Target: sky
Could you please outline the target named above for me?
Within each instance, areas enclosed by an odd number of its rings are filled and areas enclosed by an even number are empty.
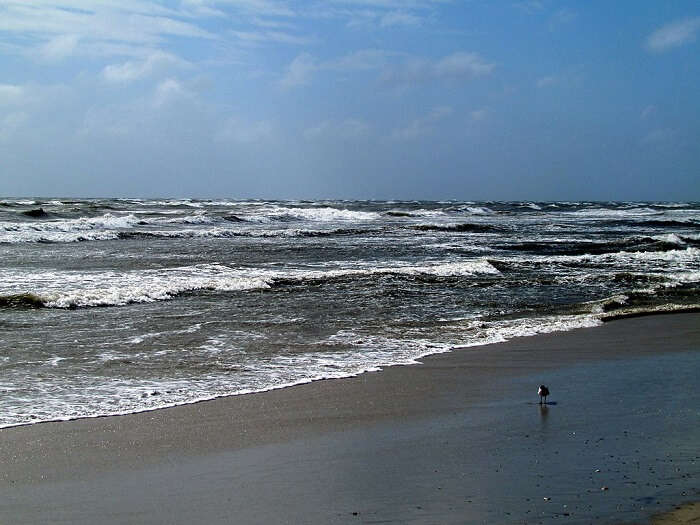
[[[259,198],[274,199],[637,200],[700,201],[700,2],[690,1],[427,0],[0,0],[0,196]]]

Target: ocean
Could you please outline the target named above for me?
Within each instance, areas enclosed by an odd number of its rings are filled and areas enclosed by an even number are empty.
[[[413,363],[422,356],[537,334],[595,326],[610,317],[700,308],[700,203],[572,202],[268,201],[255,200],[25,199],[0,198],[0,426],[137,412],[229,395],[274,389],[324,378],[347,377],[391,365]]]

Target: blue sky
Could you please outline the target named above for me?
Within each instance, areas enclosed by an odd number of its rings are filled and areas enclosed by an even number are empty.
[[[548,0],[497,1],[403,0],[174,0],[0,0],[0,194],[20,196],[153,196],[301,198],[565,200],[700,200],[700,4],[696,1],[571,2]]]

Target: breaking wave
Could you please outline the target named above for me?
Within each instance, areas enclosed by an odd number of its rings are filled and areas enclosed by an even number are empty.
[[[693,236],[689,236],[673,234],[644,237],[632,237],[624,239],[618,239],[611,241],[594,241],[566,239],[562,240],[536,241],[509,243],[501,244],[499,248],[511,251],[538,254],[565,255],[595,255],[621,252],[663,252],[700,244]]]
[[[218,264],[205,264],[186,267],[130,272],[53,272],[25,273],[17,270],[10,277],[12,282],[20,282],[32,292],[0,291],[0,307],[30,307],[67,308],[114,306],[170,300],[184,293],[205,290],[221,292],[263,290],[278,286],[316,282],[328,282],[339,279],[356,279],[387,275],[409,278],[413,277],[440,278],[499,274],[498,270],[486,260],[467,261],[426,265],[399,264],[392,266],[357,268],[342,268],[326,270],[300,270],[282,271],[233,268]],[[59,289],[55,283],[60,283]]]
[[[451,224],[447,225],[429,224],[424,224],[413,226],[414,229],[422,231],[437,231],[463,233],[494,233],[507,231],[505,229],[494,225],[471,223],[463,223],[461,224]]]

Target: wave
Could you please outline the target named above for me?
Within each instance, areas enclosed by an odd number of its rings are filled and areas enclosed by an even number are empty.
[[[385,212],[384,213],[385,216],[394,217],[412,217],[416,218],[427,217],[437,217],[446,216],[447,214],[445,211],[437,209],[433,210],[422,209],[414,210],[392,209]]]
[[[420,265],[398,264],[392,266],[355,268],[342,268],[327,270],[297,270],[277,271],[258,269],[231,268],[220,264],[206,264],[184,267],[133,272],[47,272],[33,273],[18,271],[7,273],[9,282],[20,283],[32,292],[0,291],[0,307],[29,307],[68,308],[114,306],[170,300],[187,292],[204,291],[230,292],[235,291],[263,290],[291,284],[330,282],[340,279],[357,279],[388,275],[410,278],[441,278],[499,274],[498,270],[485,259],[467,261]]]
[[[122,216],[106,214],[96,217],[83,217],[76,219],[68,219],[34,222],[0,222],[0,243],[43,242],[74,242],[84,240],[105,240],[118,238],[115,230],[132,228],[139,223],[139,219],[133,214]]]
[[[639,251],[622,251],[609,253],[570,255],[553,254],[549,255],[535,254],[527,256],[500,258],[489,258],[489,262],[501,271],[523,264],[542,264],[549,265],[556,263],[584,265],[591,264],[615,264],[628,265],[635,262],[644,263],[662,263],[666,268],[668,263],[686,264],[694,265],[700,263],[700,249],[690,246],[684,249],[675,249],[664,251],[653,251],[649,252]],[[627,266],[629,272],[632,268]],[[675,269],[680,270],[681,267]]]
[[[505,231],[505,229],[500,227],[486,224],[466,223],[462,223],[460,224],[439,225],[437,224],[424,224],[413,226],[413,229],[424,231],[438,231],[464,233],[493,233]]]
[[[542,255],[596,255],[613,253],[642,252],[660,252],[674,250],[691,245],[700,244],[693,237],[674,234],[646,237],[634,237],[605,242],[591,241],[563,240],[539,241],[508,243],[500,245],[500,249],[518,252],[525,252]]]
[[[45,306],[45,302],[43,298],[37,295],[30,293],[20,293],[18,294],[0,295],[0,308],[40,308]]]
[[[40,208],[23,211],[21,213],[22,215],[33,218],[47,218],[51,216],[51,214],[47,213],[44,209],[40,207]]]
[[[691,218],[683,219],[657,219],[632,218],[624,220],[618,219],[601,221],[604,226],[615,227],[628,227],[632,226],[641,227],[684,229],[693,228],[700,228],[700,222]]]
[[[39,204],[34,200],[23,199],[15,200],[8,199],[0,200],[0,205],[11,206],[31,206]]]
[[[473,215],[491,215],[495,213],[493,210],[487,207],[475,206],[469,206],[471,207],[467,207],[465,211]]]
[[[9,232],[34,231],[56,231],[65,232],[80,231],[98,229],[107,229],[130,228],[137,224],[139,220],[134,214],[118,216],[109,213],[96,217],[83,217],[75,219],[67,219],[48,221],[27,223],[7,222],[0,222],[0,232],[4,231]]]
[[[664,211],[651,208],[652,207],[634,205],[629,207],[621,208],[600,207],[579,209],[580,210],[562,212],[567,215],[588,218],[625,217],[641,217],[658,216],[663,215]]]
[[[235,238],[239,237],[256,238],[283,238],[306,237],[323,237],[344,236],[363,235],[376,233],[382,231],[378,229],[340,228],[327,230],[295,229],[291,228],[274,230],[268,229],[249,229],[245,230],[225,228],[211,228],[205,229],[158,230],[140,231],[126,231],[117,233],[117,237],[121,239],[142,238],[187,239],[202,238]]]
[[[261,222],[265,223],[279,221],[285,222],[290,221],[308,221],[323,222],[346,221],[371,221],[381,218],[381,214],[377,212],[358,211],[328,207],[299,208],[293,207],[273,206],[263,210],[263,213],[250,216],[248,219],[253,222]]]
[[[110,231],[82,232],[43,232],[39,231],[11,232],[4,232],[0,229],[0,244],[39,243],[70,243],[77,242],[98,241],[116,240],[121,237],[118,232]]]
[[[24,229],[18,232],[0,231],[0,243],[10,244],[25,243],[67,243],[95,241],[125,240],[143,238],[178,239],[221,239],[242,237],[253,238],[303,238],[365,235],[369,235],[381,232],[381,229],[344,228],[328,229],[295,229],[291,228],[279,229],[236,229],[220,227],[211,228],[160,230],[134,229],[62,232],[64,231],[35,231]]]

